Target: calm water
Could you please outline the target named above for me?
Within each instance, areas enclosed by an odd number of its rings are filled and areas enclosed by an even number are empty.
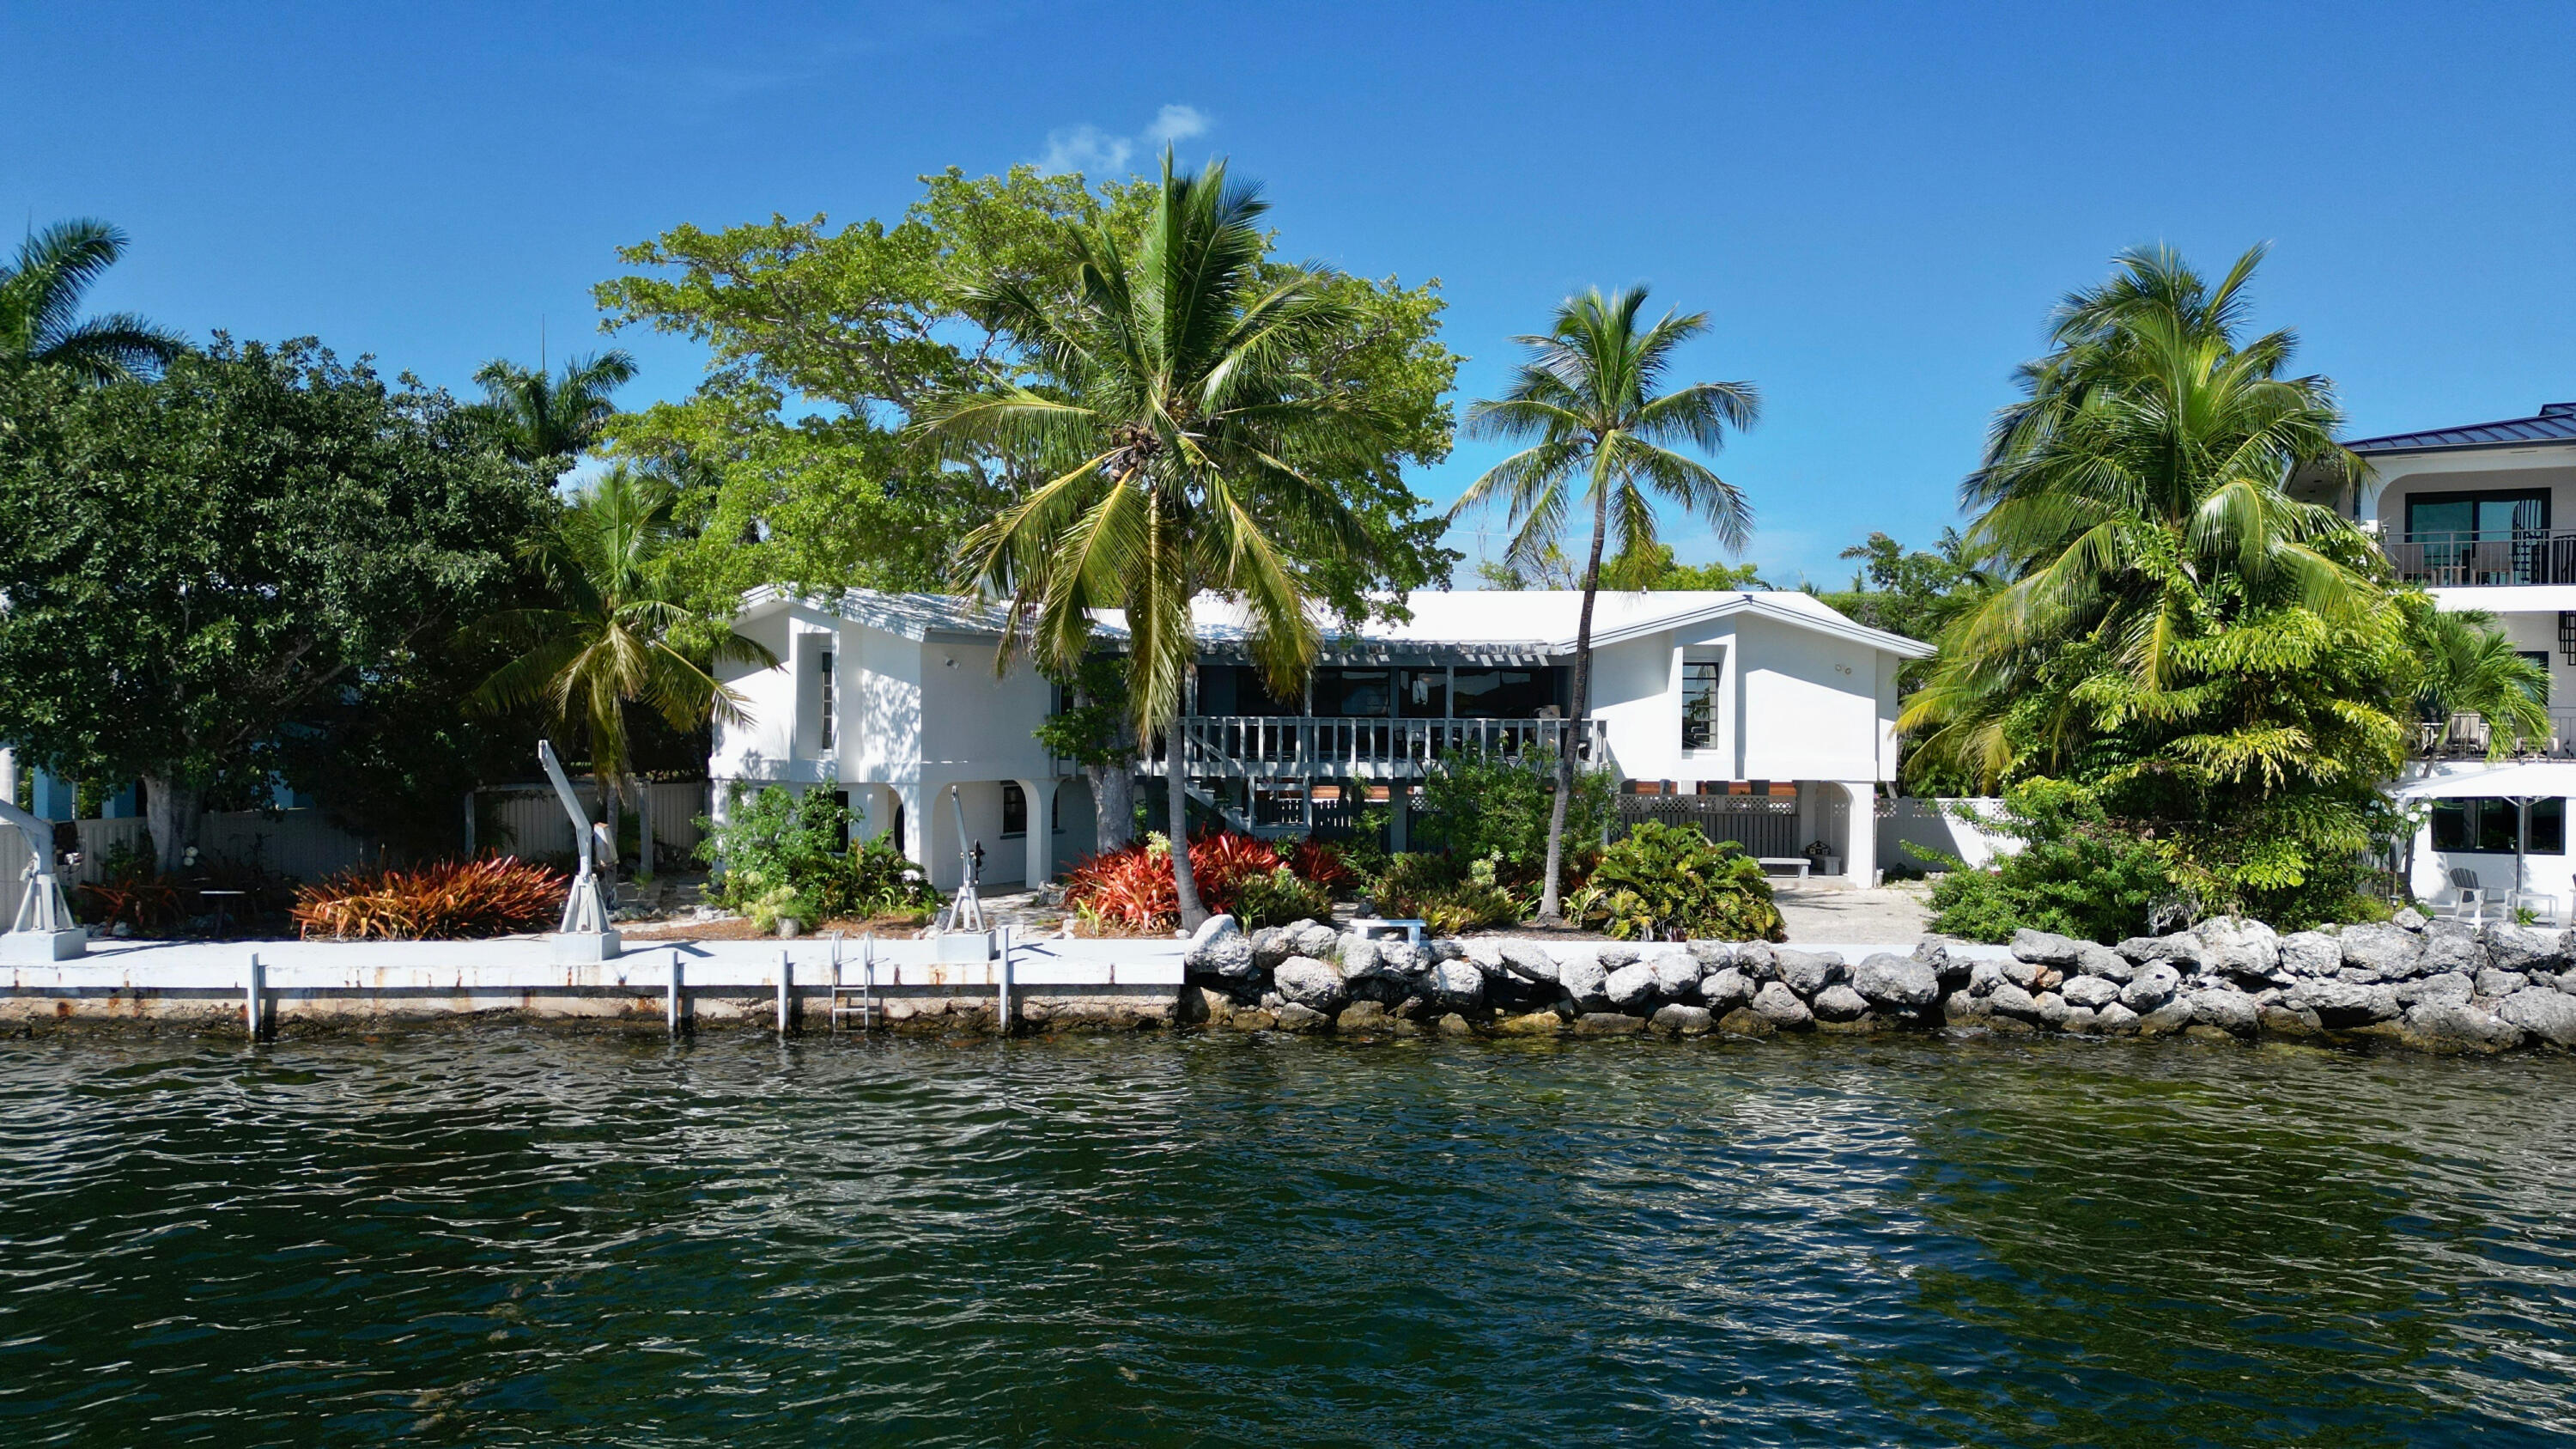
[[[2576,1437],[2576,1062],[2371,1058],[2174,1043],[1352,1044],[1214,1039],[945,1046],[711,1036],[692,1048],[534,1032],[451,1033],[266,1047],[75,1036],[0,1043],[0,1442],[12,1445],[1073,1443],[2540,1444]]]

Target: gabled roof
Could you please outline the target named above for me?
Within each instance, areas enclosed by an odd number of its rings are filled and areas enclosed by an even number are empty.
[[[1483,660],[1539,658],[1573,652],[1581,600],[1580,591],[1417,591],[1406,600],[1412,619],[1401,623],[1370,621],[1354,632],[1325,627],[1327,658],[1382,653]],[[1593,641],[1599,646],[1737,616],[1765,618],[1912,659],[1934,654],[1933,646],[1859,624],[1810,595],[1789,591],[1604,591],[1595,598]],[[763,586],[746,594],[740,618],[799,604],[916,642],[993,642],[1001,639],[1006,616],[1001,606],[949,595],[850,589],[836,599],[815,598]],[[1202,645],[1219,649],[1246,644],[1252,635],[1241,603],[1205,594],[1193,602],[1193,628]],[[1100,611],[1094,623],[1106,640],[1125,636],[1124,617],[1116,611]]]
[[[2576,402],[2546,403],[2534,416],[2348,441],[2344,447],[2363,456],[2500,447],[2576,443]]]

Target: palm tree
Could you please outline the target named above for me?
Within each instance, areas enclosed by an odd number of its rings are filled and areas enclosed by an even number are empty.
[[[2405,590],[2397,598],[2406,614],[2411,651],[2423,666],[2416,699],[2419,719],[2438,725],[2437,745],[2446,745],[2456,716],[2476,713],[2488,727],[2488,758],[2501,758],[2511,742],[2548,739],[2551,725],[2545,704],[2548,670],[2520,654],[2485,611],[2444,611],[2422,590]]]
[[[487,401],[474,409],[499,435],[505,452],[515,460],[530,464],[575,458],[596,445],[616,410],[609,395],[637,374],[633,357],[619,349],[599,354],[570,358],[558,374],[526,369],[501,358],[489,361],[474,374],[474,380],[486,389]]]
[[[1069,674],[1090,648],[1093,610],[1124,612],[1127,700],[1140,742],[1164,737],[1173,866],[1183,928],[1193,930],[1206,919],[1187,857],[1187,747],[1174,729],[1198,653],[1192,599],[1210,590],[1244,606],[1253,656],[1282,693],[1299,688],[1320,646],[1309,564],[1366,550],[1360,523],[1322,478],[1384,472],[1394,430],[1370,402],[1313,375],[1304,361],[1353,323],[1349,310],[1326,295],[1329,273],[1266,266],[1257,188],[1230,180],[1221,160],[1194,176],[1176,172],[1168,147],[1152,209],[1132,246],[1104,224],[1070,234],[1072,285],[1058,296],[1009,280],[976,291],[970,304],[1032,357],[1033,381],[960,396],[928,412],[919,429],[939,444],[997,448],[1045,479],[960,548],[960,586],[1010,603],[1004,659],[1025,648],[1052,670]]]
[[[13,264],[0,268],[0,368],[59,366],[94,384],[156,374],[188,346],[184,338],[131,313],[111,313],[80,321],[78,314],[82,294],[122,255],[128,241],[124,233],[103,221],[81,219],[55,223],[23,240]]]
[[[1570,717],[1577,723],[1588,717],[1592,622],[1607,547],[1619,558],[1644,557],[1657,544],[1655,504],[1658,497],[1707,520],[1730,551],[1741,551],[1749,535],[1752,512],[1740,492],[1705,465],[1673,450],[1686,444],[1713,455],[1722,445],[1726,428],[1748,428],[1758,417],[1758,392],[1749,382],[1696,383],[1659,392],[1678,347],[1707,331],[1706,313],[1665,316],[1640,329],[1646,290],[1639,286],[1607,299],[1596,289],[1561,306],[1549,334],[1516,339],[1533,351],[1502,398],[1473,403],[1467,420],[1473,435],[1535,440],[1472,483],[1451,513],[1502,500],[1516,531],[1508,554],[1516,564],[1535,568],[1556,545],[1578,489],[1591,511],[1589,550],[1584,568]],[[1573,782],[1573,747],[1559,751],[1539,917],[1559,918],[1563,834]]]
[[[2237,341],[2259,247],[2246,252],[2214,288],[2167,248],[2124,252],[2112,281],[2066,298],[2055,315],[2054,352],[2020,370],[2025,398],[1997,416],[1984,464],[1962,487],[1962,506],[1985,508],[1968,534],[1968,551],[2008,579],[1945,633],[1941,663],[1904,712],[1924,757],[1993,781],[2022,762],[2005,724],[2070,641],[2104,651],[2147,707],[2190,708],[2179,693],[2193,641],[2216,613],[2247,619],[2278,608],[2301,608],[2331,627],[2357,624],[2387,604],[2376,552],[2334,509],[2290,499],[2281,484],[2303,466],[2349,483],[2358,465],[2334,440],[2342,419],[2325,378],[2282,376],[2296,338],[2285,330]],[[2087,732],[2070,716],[2049,722],[2050,763],[2060,763]]]
[[[566,726],[587,730],[591,762],[612,833],[621,817],[628,752],[626,708],[639,702],[652,708],[675,728],[694,728],[714,717],[733,724],[745,718],[742,695],[715,678],[674,640],[704,620],[680,602],[660,562],[673,535],[670,485],[617,465],[576,496],[530,552],[558,598],[554,606],[504,611],[482,625],[523,650],[468,695],[468,705],[493,714],[528,705],[540,705]],[[778,662],[766,648],[726,630],[713,645],[714,660],[742,659],[768,667]]]

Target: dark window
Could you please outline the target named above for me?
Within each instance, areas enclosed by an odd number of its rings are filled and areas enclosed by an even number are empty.
[[[1002,786],[1002,833],[1004,837],[1025,836],[1028,829],[1028,816],[1025,792],[1019,784],[1006,782]]]
[[[2546,489],[2487,492],[2410,495],[2407,502],[2407,530],[2411,542],[2509,541],[2518,533],[2525,534],[2545,530],[2549,525],[2550,495]]]
[[[836,748],[836,716],[837,710],[835,653],[829,649],[819,652],[819,705],[818,752],[828,753]]]
[[[1682,749],[1712,749],[1717,747],[1716,713],[1722,662],[1717,660],[1686,660],[1683,666],[1682,693]]]
[[[1233,665],[1203,665],[1199,667],[1197,713],[1202,716],[1246,715],[1253,716],[1283,716],[1304,714],[1303,700],[1273,696],[1259,668]]]
[[[1440,668],[1411,668],[1397,671],[1397,690],[1398,712],[1402,717],[1437,719],[1447,716],[1448,688],[1447,670]]]
[[[1453,713],[1460,718],[1528,719],[1541,717],[1544,710],[1561,707],[1560,677],[1565,671],[1556,667],[1512,669],[1457,669],[1453,681]]]
[[[1052,833],[1062,833],[1065,829],[1063,821],[1063,805],[1065,792],[1060,786],[1050,796],[1050,828]]]
[[[1385,718],[1391,714],[1393,672],[1387,669],[1324,668],[1315,671],[1312,685],[1314,712],[1319,717]]]
[[[2514,854],[2518,807],[2509,799],[2479,798],[2437,802],[2432,817],[2434,849],[2445,851]],[[2565,800],[2558,797],[2530,801],[2526,854],[2556,855],[2565,853]]]

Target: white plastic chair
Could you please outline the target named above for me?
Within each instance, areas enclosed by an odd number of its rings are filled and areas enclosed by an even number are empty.
[[[2487,895],[2476,873],[2467,867],[2454,867],[2449,872],[2449,880],[2455,896],[2450,913],[2454,918],[2477,920],[2484,918],[2487,901]]]

